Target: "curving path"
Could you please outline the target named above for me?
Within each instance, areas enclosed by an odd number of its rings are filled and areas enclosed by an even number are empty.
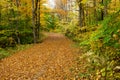
[[[76,57],[77,56],[76,51],[77,51],[74,47],[70,46],[73,44],[72,41],[71,41],[62,35],[61,34],[49,33],[47,38],[45,39],[43,43],[36,44],[32,47],[26,50],[22,51],[19,52],[11,56],[0,61],[0,80],[73,80],[71,74],[70,69],[73,65]]]

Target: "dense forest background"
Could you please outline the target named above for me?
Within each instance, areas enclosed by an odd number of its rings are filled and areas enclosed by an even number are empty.
[[[83,56],[78,58],[77,71],[75,67],[72,72],[74,76],[78,76],[78,78],[80,77],[87,78],[87,80],[119,80],[120,78],[120,72],[119,74],[120,68],[120,0],[54,0],[54,7],[51,8],[46,0],[1,0],[0,3],[0,52],[1,50],[0,58],[2,58],[6,56],[6,54],[2,51],[7,48],[14,47],[21,44],[28,44],[37,43],[41,42],[43,36],[42,32],[59,32],[65,35],[71,39],[77,44],[75,45],[81,49],[82,49],[83,55]],[[82,69],[78,69],[81,64],[83,67],[83,71],[85,69],[86,71],[82,73],[78,72]],[[83,65],[82,64],[81,59],[83,59],[86,61],[86,65]]]

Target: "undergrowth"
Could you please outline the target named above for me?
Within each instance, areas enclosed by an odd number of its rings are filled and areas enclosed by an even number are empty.
[[[17,52],[28,48],[32,46],[34,44],[27,44],[25,45],[18,45],[15,47],[10,47],[4,48],[0,48],[0,59],[2,59],[12,55]]]
[[[80,55],[76,61],[77,64],[76,65],[73,69],[72,72],[75,78],[79,80],[80,79],[85,80],[83,79],[92,80],[119,80],[120,78],[120,72],[119,74],[120,68],[120,33],[120,11],[117,12],[112,14],[106,17],[103,21],[96,25],[87,26],[81,27],[77,26],[77,24],[71,24],[67,25],[69,26],[65,33],[66,37],[67,36],[74,41],[78,43],[76,44],[79,45],[84,51],[84,53]]]
[[[0,48],[0,60],[4,58],[8,57],[16,53],[16,52],[24,50],[31,47],[31,46],[35,44],[23,44],[17,45],[16,43],[16,46],[3,48]],[[42,32],[41,31],[40,36],[38,43],[40,43],[44,41],[44,39],[48,36],[44,34],[46,33]]]

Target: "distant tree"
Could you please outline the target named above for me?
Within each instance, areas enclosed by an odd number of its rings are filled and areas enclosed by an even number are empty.
[[[66,19],[67,15],[67,0],[55,0],[55,5],[56,3],[55,8],[56,12],[60,20],[65,19]]]

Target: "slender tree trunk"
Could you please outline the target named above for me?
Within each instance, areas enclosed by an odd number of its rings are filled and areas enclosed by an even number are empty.
[[[84,26],[84,10],[82,5],[81,0],[79,2],[79,6],[78,4],[79,8],[79,26],[82,27]]]
[[[19,20],[17,16],[17,18],[16,25],[16,29],[17,33],[16,34],[18,42],[19,45],[20,43],[20,35],[18,30],[19,24]],[[17,11],[17,15],[18,17],[19,15],[18,9],[19,7],[19,0],[16,0]]]
[[[35,30],[36,42],[38,42],[38,0],[35,0]]]
[[[90,25],[88,24],[89,22],[89,18],[88,9],[86,9],[86,18],[87,24],[85,25]]]
[[[101,2],[103,6],[104,4],[104,7],[101,11],[101,20],[104,20],[104,18],[107,14],[107,0],[102,0]]]
[[[104,0],[104,18],[107,14],[107,2],[108,1]]]
[[[104,10],[102,8],[101,13],[101,20],[105,19],[104,18]],[[104,0],[103,0],[101,2],[103,6],[104,2],[103,4]]]
[[[33,29],[33,33],[34,43],[37,43],[36,33],[36,29],[34,28],[36,28],[35,21],[35,4],[34,0],[32,0],[32,19]]]
[[[97,21],[97,17],[96,6],[96,0],[94,0],[94,18],[95,24]]]
[[[40,0],[38,0],[38,14],[37,27],[37,38],[39,39],[40,26]]]

